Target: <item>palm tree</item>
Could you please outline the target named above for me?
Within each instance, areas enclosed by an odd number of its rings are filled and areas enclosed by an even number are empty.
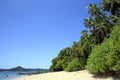
[[[119,18],[120,16],[118,13],[120,12],[120,0],[103,0],[102,3],[102,7],[105,11],[109,11],[113,14],[111,15],[117,15]]]
[[[89,4],[88,9],[89,7],[89,9],[88,13],[91,14],[91,15],[94,19],[94,17],[99,17],[97,18],[101,19],[106,22],[109,27],[111,27],[116,24],[112,22],[108,19],[110,18],[106,18],[108,17],[104,15],[106,14],[102,11],[100,5],[99,7],[95,4]]]
[[[95,4],[89,4],[88,9],[89,7],[89,9],[88,13],[92,15],[92,16],[96,16],[96,15],[100,14],[100,8]]]
[[[95,40],[96,44],[102,43],[101,42],[105,39],[103,38],[109,36],[110,33],[112,28],[110,28],[106,25],[106,21],[105,23],[101,18],[95,17],[93,21],[92,19],[90,20],[91,19],[86,19],[84,23],[86,27],[87,26],[89,29],[90,27],[90,31],[91,35],[97,40]]]
[[[80,52],[82,56],[83,54],[84,59],[88,60],[87,59],[89,54],[90,54],[90,50],[89,47],[90,49],[89,44],[90,44],[89,39],[89,35],[87,30],[83,30],[82,33],[80,44]]]
[[[72,58],[79,57],[81,56],[80,49],[80,44],[79,46],[80,42],[73,42],[73,45],[71,46],[72,52]]]
[[[120,0],[103,0],[102,3],[102,7],[104,11],[107,11],[111,13],[110,16],[110,20],[111,18],[112,22],[116,23],[117,21],[120,17]]]
[[[96,44],[98,44],[102,42],[104,38],[105,37],[109,36],[110,33],[114,23],[111,21],[109,19],[106,15],[105,17],[105,13],[101,10],[100,6],[99,8],[96,4],[90,4],[88,8],[89,8],[89,9],[88,13],[92,15],[88,18],[86,18],[84,23],[87,28],[90,28],[91,34],[92,35],[94,36],[96,40]]]
[[[89,18],[84,19],[84,23],[85,27],[90,28],[92,28],[94,26],[93,21],[95,21],[91,18],[93,17],[89,17]]]

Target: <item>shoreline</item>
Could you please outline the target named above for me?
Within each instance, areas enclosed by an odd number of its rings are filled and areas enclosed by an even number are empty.
[[[57,72],[51,72],[39,74],[28,75],[20,77],[18,77],[12,80],[113,80],[113,77],[111,76],[106,77],[104,76],[105,77],[96,76],[90,73],[86,70],[81,70],[83,71],[68,72],[63,71]]]

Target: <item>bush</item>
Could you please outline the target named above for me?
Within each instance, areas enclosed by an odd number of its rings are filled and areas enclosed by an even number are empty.
[[[70,62],[65,70],[68,71],[76,71],[84,69],[84,62],[86,62],[82,59],[76,58],[74,59]]]
[[[115,27],[111,35],[108,39],[105,39],[103,43],[100,45],[94,47],[92,51],[90,56],[89,56],[86,68],[91,72],[94,73],[100,73],[104,74],[110,72],[115,73],[113,72],[120,71],[120,20],[117,25]]]

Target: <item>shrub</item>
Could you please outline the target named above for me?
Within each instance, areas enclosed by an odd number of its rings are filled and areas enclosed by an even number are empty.
[[[100,45],[95,46],[92,51],[90,56],[89,56],[86,68],[91,72],[94,73],[100,73],[104,74],[110,72],[115,73],[113,72],[120,71],[120,20],[117,25],[115,27],[111,35],[108,39],[105,39],[103,43]]]
[[[68,71],[75,71],[84,69],[84,62],[86,62],[82,59],[76,58],[74,59],[70,62],[65,70]]]

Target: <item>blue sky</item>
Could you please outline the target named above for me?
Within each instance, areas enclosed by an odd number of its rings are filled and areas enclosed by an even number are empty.
[[[0,68],[10,68],[18,66],[22,66],[26,68],[48,68],[51,64],[51,60],[58,55],[59,51],[64,48],[67,47],[71,46],[74,41],[79,41],[80,39],[81,34],[80,34],[83,29],[85,29],[83,24],[84,18],[85,18],[89,15],[87,13],[88,9],[86,8],[89,3],[97,3],[101,1],[102,0],[0,0],[0,57]]]

